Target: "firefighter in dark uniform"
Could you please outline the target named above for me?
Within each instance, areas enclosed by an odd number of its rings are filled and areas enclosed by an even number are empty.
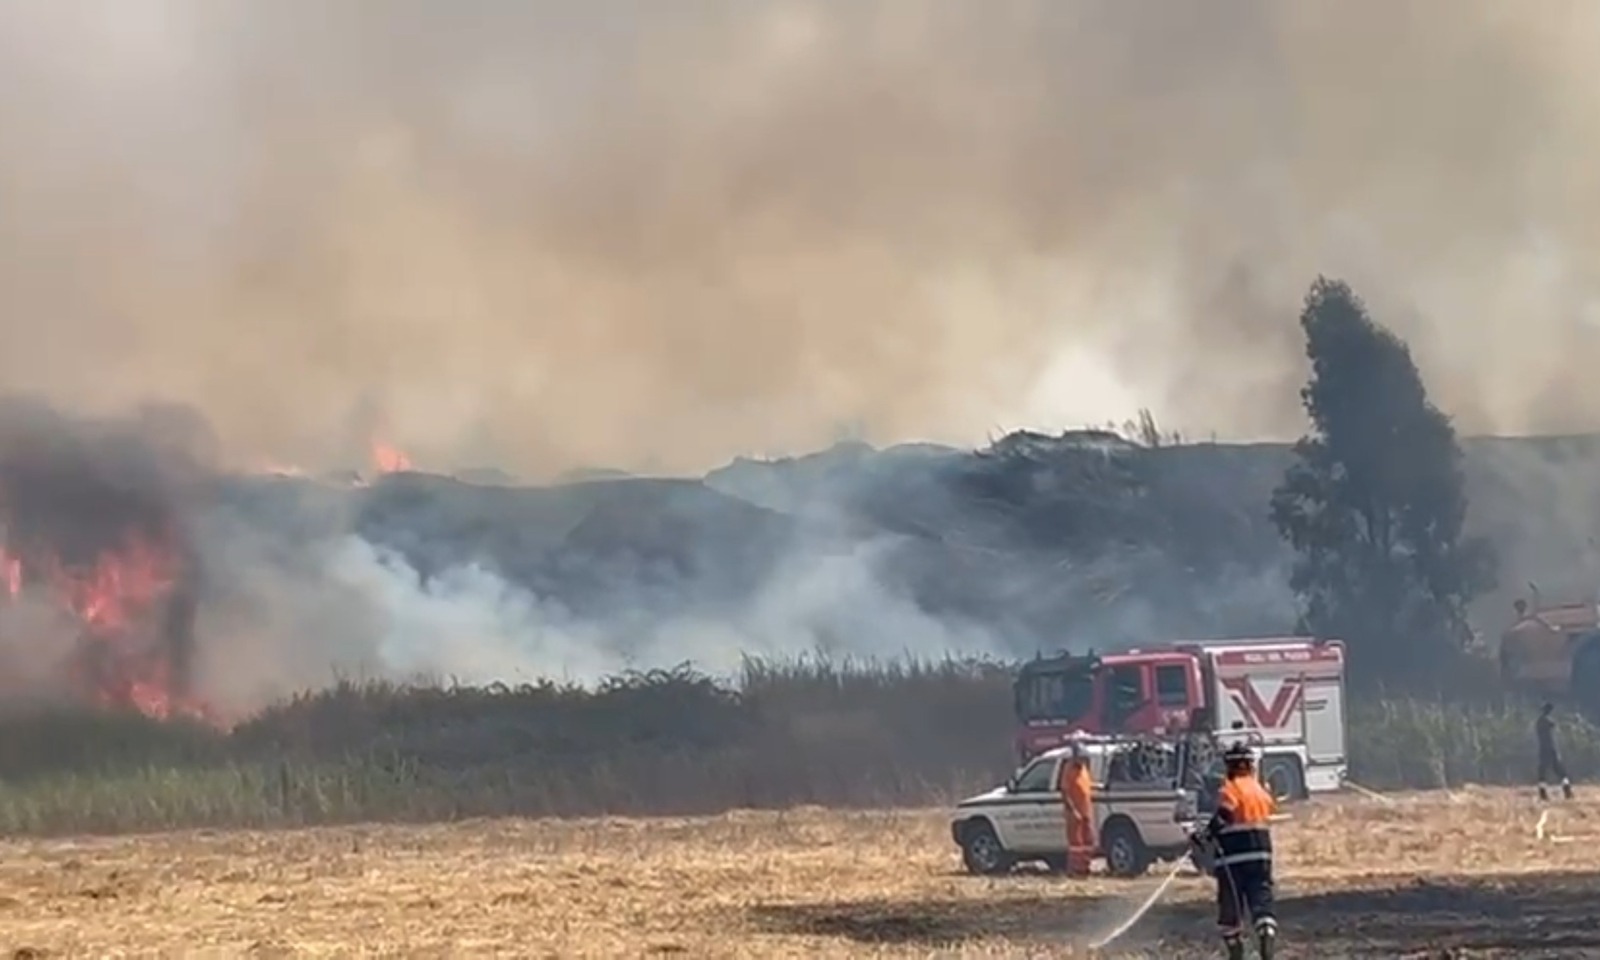
[[[1229,960],[1242,960],[1245,954],[1246,916],[1252,922],[1261,960],[1273,960],[1277,930],[1275,915],[1270,819],[1276,812],[1276,801],[1256,775],[1254,754],[1245,743],[1235,743],[1224,753],[1225,775],[1213,817],[1193,839],[1205,852],[1212,865],[1217,885],[1218,926]]]
[[[1573,793],[1570,781],[1556,745],[1554,733],[1553,704],[1547,702],[1543,705],[1535,724],[1538,769],[1537,774],[1539,800],[1548,800],[1547,782],[1558,781],[1565,799],[1573,799]]]

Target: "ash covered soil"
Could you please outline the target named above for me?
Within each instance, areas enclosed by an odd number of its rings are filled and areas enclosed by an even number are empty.
[[[1600,934],[1591,917],[1600,886],[1600,871],[1464,876],[1379,875],[1361,879],[1316,881],[1293,878],[1292,871],[1281,894],[1280,920],[1286,927],[1277,956],[1288,958],[1355,957],[1475,958],[1480,957],[1591,957],[1600,955]],[[873,945],[938,947],[1003,938],[1028,955],[1070,950],[1062,945],[1093,943],[1133,908],[1127,896],[1111,894],[1079,896],[1051,890],[1029,898],[1009,898],[1000,902],[963,901],[946,903],[843,902],[761,911],[773,928]],[[1156,906],[1132,929],[1105,949],[1103,956],[1216,957],[1219,945],[1209,928],[1214,916],[1204,886],[1197,878]]]
[[[133,837],[0,843],[0,948],[30,956],[106,956],[134,946],[147,953],[270,956],[389,955],[901,957],[1086,957],[1085,942],[1119,924],[1159,881],[1159,871],[1137,881],[1070,880],[1036,874],[986,880],[961,874],[941,811],[829,811],[815,808],[688,819],[496,820],[421,827],[369,826],[274,832],[213,831]],[[1592,957],[1600,954],[1593,907],[1600,884],[1600,803],[1586,798],[1553,809],[1543,839],[1534,833],[1539,807],[1517,791],[1473,790],[1303,804],[1278,831],[1285,957]],[[1188,875],[1130,933],[1101,957],[1216,957],[1207,881]]]

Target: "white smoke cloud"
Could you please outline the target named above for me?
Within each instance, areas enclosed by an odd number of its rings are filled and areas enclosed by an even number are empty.
[[[238,526],[229,524],[229,536],[206,558],[211,584],[202,618],[202,691],[232,711],[246,712],[301,689],[323,687],[338,677],[512,685],[547,679],[589,686],[625,671],[673,667],[686,663],[717,678],[734,679],[745,657],[785,660],[812,654],[836,661],[1003,654],[1002,646],[984,626],[931,616],[888,584],[880,572],[890,540],[865,541],[832,553],[797,553],[786,558],[754,595],[718,609],[659,615],[648,610],[631,584],[618,584],[612,607],[602,616],[579,617],[556,600],[539,596],[479,560],[456,564],[425,576],[400,553],[353,534],[333,536],[291,555],[273,556]]]
[[[342,538],[321,552],[320,562],[328,581],[361,602],[370,615],[371,640],[378,667],[389,677],[430,677],[475,685],[497,682],[517,683],[548,679],[590,682],[617,670],[618,658],[607,654],[603,635],[572,620],[557,603],[543,601],[479,563],[451,567],[426,579],[399,553],[352,535]]]

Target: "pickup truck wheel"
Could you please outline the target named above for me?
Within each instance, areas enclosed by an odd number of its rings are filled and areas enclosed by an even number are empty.
[[[998,875],[1008,872],[1013,865],[1013,859],[1000,842],[992,827],[986,821],[976,821],[967,824],[963,831],[961,845],[963,864],[969,872],[979,875]]]
[[[1134,824],[1126,819],[1116,819],[1108,823],[1104,831],[1102,848],[1107,864],[1107,870],[1110,875],[1118,877],[1137,877],[1147,872],[1153,858]]]

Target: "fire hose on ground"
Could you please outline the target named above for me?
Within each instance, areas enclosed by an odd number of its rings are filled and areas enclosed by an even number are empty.
[[[1154,889],[1130,916],[1108,933],[1089,944],[1089,949],[1097,951],[1103,949],[1120,938],[1137,925],[1160,900],[1176,879],[1185,866],[1191,862],[1192,857],[1186,856],[1177,860],[1158,886]],[[1288,814],[1276,814],[1270,818],[1270,822],[1276,823],[1292,819]]]
[[[1188,858],[1182,858],[1177,861],[1162,881],[1133,913],[1119,925],[1104,936],[1090,944],[1091,950],[1101,950],[1125,934],[1137,924],[1160,899],[1188,862]]]
[[[1185,867],[1191,862],[1191,857],[1183,857],[1178,860],[1167,874],[1130,916],[1106,934],[1088,944],[1091,950],[1102,950],[1125,935],[1139,923],[1160,900]],[[1542,810],[1534,827],[1534,836],[1539,842],[1567,843],[1583,838],[1560,835],[1549,829],[1550,809]],[[1391,806],[1397,804],[1394,799],[1360,786],[1346,783],[1360,793]],[[1271,818],[1272,823],[1292,819],[1288,814],[1278,814]]]
[[[1102,949],[1121,937],[1134,927],[1159,901],[1186,865],[1192,861],[1189,856],[1178,860],[1160,883],[1128,918],[1104,936],[1090,944],[1090,949]],[[1534,827],[1535,838],[1540,841],[1558,843],[1573,842],[1581,837],[1559,835],[1546,828],[1550,818],[1550,810],[1543,810]],[[1280,814],[1271,817],[1272,823],[1292,819],[1287,815]],[[1376,795],[1385,800],[1390,799]]]

